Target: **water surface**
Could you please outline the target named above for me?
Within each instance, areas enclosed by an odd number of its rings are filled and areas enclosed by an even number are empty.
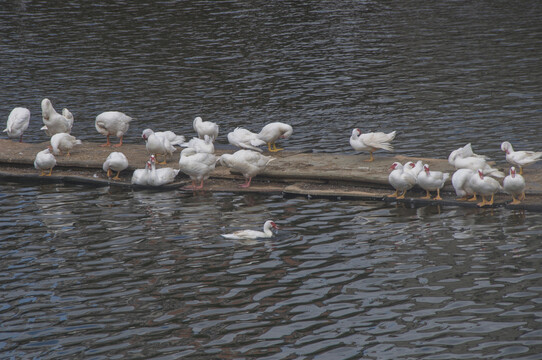
[[[375,202],[219,193],[195,196],[176,191],[161,192],[73,186],[2,183],[0,189],[0,358],[185,359],[361,359],[539,359],[542,352],[540,245],[542,215],[501,209],[469,209],[441,206],[413,207]],[[196,115],[220,124],[219,144],[226,144],[226,133],[240,125],[256,132],[269,121],[292,123],[295,134],[283,144],[288,150],[353,153],[347,141],[353,128],[399,132],[394,144],[397,154],[445,158],[450,151],[471,141],[476,152],[491,156],[499,166],[506,167],[499,143],[508,139],[519,149],[539,149],[542,70],[542,12],[540,2],[464,1],[395,2],[359,1],[121,1],[111,2],[19,0],[4,4],[0,10],[0,112],[5,119],[14,106],[27,106],[33,114],[25,141],[48,141],[41,128],[40,100],[48,96],[58,110],[68,107],[75,116],[74,135],[86,141],[105,141],[94,129],[94,119],[101,111],[120,110],[135,118],[125,141],[142,144],[141,131],[148,127],[193,136],[192,121]],[[259,229],[266,219],[274,219],[282,229],[271,239],[245,242],[229,241],[219,235],[240,229]]]
[[[397,153],[415,156],[446,157],[452,150],[471,141],[476,151],[503,161],[500,143],[507,140],[525,149],[539,148],[541,110],[542,6],[538,1],[525,1],[519,4],[505,2],[431,1],[422,3],[409,1],[393,4],[371,1],[308,2],[290,1],[271,2],[203,1],[118,2],[107,4],[79,1],[52,3],[20,0],[0,10],[1,48],[0,113],[7,115],[14,106],[27,106],[33,114],[29,136],[32,141],[48,141],[41,130],[40,100],[49,97],[57,109],[69,108],[77,121],[73,133],[84,140],[102,141],[94,126],[95,116],[105,110],[120,110],[136,118],[125,140],[141,143],[140,133],[144,128],[171,129],[189,137],[193,136],[192,121],[198,115],[221,125],[220,143],[227,143],[225,134],[240,125],[257,132],[267,122],[280,121],[292,124],[296,133],[287,143],[289,149],[334,152],[353,152],[348,143],[352,128],[359,127],[366,131],[399,131],[395,145]]]
[[[540,214],[514,212],[503,209],[483,210],[432,206],[417,208],[362,201],[335,201],[275,196],[212,194],[194,196],[176,192],[119,192],[109,188],[93,189],[52,185],[27,187],[6,183],[1,188],[0,207],[5,211],[0,225],[2,269],[0,346],[5,357],[73,358],[78,357],[101,358],[343,358],[537,358],[542,346],[540,336],[541,284],[539,240],[542,224]],[[274,219],[282,229],[272,239],[253,241],[228,241],[219,235],[239,229],[260,227],[266,219]]]

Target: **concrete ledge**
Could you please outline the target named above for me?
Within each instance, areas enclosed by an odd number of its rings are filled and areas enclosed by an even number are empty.
[[[432,169],[453,173],[455,171],[445,159],[413,158],[402,156],[377,156],[374,162],[365,162],[367,155],[302,153],[284,151],[270,155],[276,158],[263,173],[254,178],[250,189],[238,187],[244,180],[240,174],[231,173],[228,168],[218,166],[205,184],[204,191],[218,192],[280,194],[287,196],[300,196],[342,199],[357,199],[407,203],[414,205],[438,204],[452,206],[478,207],[474,202],[455,201],[455,193],[450,183],[441,191],[444,201],[422,199],[424,192],[416,187],[407,193],[408,198],[399,200],[387,196],[394,191],[388,183],[389,166],[395,161],[401,162],[422,160],[430,165]],[[31,144],[14,142],[9,140],[0,140],[0,180],[13,182],[38,183],[59,183],[76,184],[101,187],[110,186],[132,190],[151,189],[159,191],[192,191],[182,189],[191,182],[188,177],[180,173],[175,182],[159,187],[135,186],[130,183],[133,170],[143,167],[149,156],[143,144],[126,144],[119,148],[102,147],[95,143],[84,143],[73,150],[70,157],[57,155],[57,164],[51,177],[39,176],[39,172],[33,167],[34,155],[47,147],[48,143]],[[494,207],[504,207],[517,210],[542,211],[542,171],[538,169],[527,169],[525,175],[527,182],[527,199],[519,205],[510,205],[510,196],[503,194],[496,194]],[[121,173],[121,181],[115,181],[107,178],[102,168],[103,162],[111,151],[121,151],[127,156],[130,164],[129,168]],[[180,149],[168,161],[168,166],[178,168]],[[227,152],[235,152],[234,148],[217,150],[217,155]]]

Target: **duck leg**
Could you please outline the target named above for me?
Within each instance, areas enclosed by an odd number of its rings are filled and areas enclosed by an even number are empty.
[[[420,199],[431,199],[431,196],[429,190],[426,190],[426,196],[425,196]]]
[[[123,142],[123,134],[122,136],[121,134],[120,139],[118,144],[112,145],[112,147],[118,147],[122,146]]]
[[[195,190],[196,186],[195,180],[192,180],[192,185],[190,185],[183,187],[183,189],[188,190]]]
[[[250,185],[252,177],[249,177],[246,181],[246,182],[240,185],[239,186],[243,188],[247,188],[251,186]]]
[[[398,194],[398,190],[397,190],[392,194],[386,196],[389,197],[397,198]]]
[[[48,174],[45,175],[47,176],[51,176],[52,174],[52,169],[54,168],[51,167]]]
[[[396,199],[404,199],[407,191],[405,191],[407,190],[403,191],[401,195],[396,197]]]
[[[168,155],[164,154],[164,160],[162,162],[158,162],[158,164],[164,165],[167,164],[167,156]],[[155,155],[158,156],[158,154]]]
[[[440,195],[440,190],[438,187],[437,192],[437,196],[433,199],[436,200],[442,200],[442,197]]]
[[[120,180],[119,173],[120,175],[120,171],[118,171],[115,177],[111,178],[114,180]]]
[[[482,202],[481,202],[477,204],[478,207],[482,207],[488,204],[488,200],[487,202],[484,195],[482,195]]]
[[[268,143],[268,148],[270,152],[277,152],[283,150],[283,148],[277,148],[275,143],[274,142],[272,143]]]
[[[111,176],[111,170],[112,169],[108,168],[107,173],[107,177],[110,178]]]
[[[364,160],[364,161],[369,162],[373,162],[374,160],[373,152],[371,151],[369,151],[370,155],[370,158],[368,160]]]
[[[477,201],[477,196],[475,192],[471,198],[466,201],[468,201],[472,202]]]
[[[110,146],[111,145],[109,135],[110,134],[106,135],[107,140],[106,144],[99,145],[102,147]]]
[[[491,198],[487,203],[487,205],[493,205],[494,201],[494,194],[491,194]]]
[[[184,188],[186,189],[192,189],[194,191],[199,190],[203,188],[203,181],[204,181],[202,178],[200,185],[196,185],[196,180],[193,180],[192,183],[194,185],[190,186]]]
[[[522,202],[518,199],[514,197],[516,196],[512,195],[512,197],[513,201],[509,204],[516,205],[514,204],[519,204]]]

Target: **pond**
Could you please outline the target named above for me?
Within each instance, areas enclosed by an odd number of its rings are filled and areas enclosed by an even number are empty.
[[[541,214],[500,209],[480,209],[383,203],[376,201],[332,200],[250,194],[162,192],[76,186],[0,183],[0,358],[178,359],[453,359],[464,358],[539,359],[542,348]],[[189,138],[195,135],[191,122],[197,115],[221,125],[217,144],[227,144],[226,134],[239,125],[256,132],[268,122],[281,121],[294,126],[294,136],[280,144],[290,151],[354,153],[348,142],[352,127],[371,131],[397,131],[395,154],[446,159],[450,151],[471,141],[475,152],[490,156],[500,166],[506,166],[499,144],[506,139],[518,149],[539,150],[542,101],[541,5],[538,1],[510,2],[318,1],[122,1],[110,2],[18,0],[0,9],[0,99],[0,112],[6,119],[13,106],[28,106],[32,115],[25,142],[49,141],[41,129],[41,99],[48,97],[57,110],[68,107],[76,119],[72,134],[85,141],[105,141],[94,128],[94,118],[103,111],[120,110],[135,118],[124,141],[142,144],[142,129],[172,130]],[[259,229],[270,218],[281,227],[273,238],[251,241],[226,240],[220,235],[242,229]]]

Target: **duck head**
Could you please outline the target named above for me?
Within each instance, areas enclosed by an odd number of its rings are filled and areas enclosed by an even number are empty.
[[[423,168],[424,168],[424,170],[428,175],[430,171],[429,166],[430,165],[425,164]]]
[[[515,179],[516,173],[515,167],[511,167],[510,170],[510,175],[513,179],[514,177]]]

